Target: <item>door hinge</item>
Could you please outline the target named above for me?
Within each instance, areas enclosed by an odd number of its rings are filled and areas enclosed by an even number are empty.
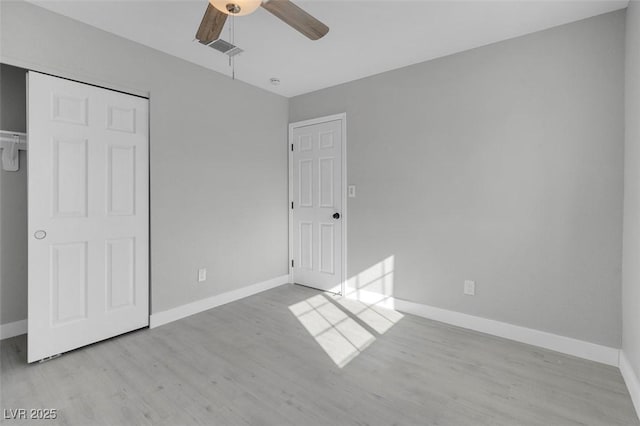
[[[291,262],[291,266],[293,269],[294,265],[294,261],[292,258]]]
[[[294,204],[295,203],[291,202],[291,209],[294,209]]]
[[[294,151],[294,146],[295,145],[291,144],[291,151]]]

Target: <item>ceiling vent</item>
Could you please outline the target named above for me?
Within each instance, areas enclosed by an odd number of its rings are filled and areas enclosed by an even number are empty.
[[[243,50],[236,46],[222,39],[217,39],[206,45],[212,48],[231,57],[243,52]]]

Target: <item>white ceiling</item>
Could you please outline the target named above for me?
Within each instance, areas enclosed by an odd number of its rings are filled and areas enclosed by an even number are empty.
[[[321,40],[311,41],[261,8],[251,15],[235,18],[235,44],[245,50],[236,60],[236,78],[258,87],[289,97],[518,36],[626,7],[629,0],[524,0],[498,1],[474,0],[470,1],[388,0],[293,0],[300,6],[329,26],[331,31]],[[74,1],[32,0],[38,5],[58,13],[216,71],[230,75],[227,56],[194,41],[194,36],[207,4],[205,0],[159,0],[127,1],[82,0]],[[277,87],[270,85],[270,77],[278,77],[282,83]],[[229,19],[222,35],[228,40]]]

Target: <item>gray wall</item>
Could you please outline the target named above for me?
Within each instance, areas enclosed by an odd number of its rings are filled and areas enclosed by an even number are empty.
[[[393,254],[396,297],[613,346],[621,344],[621,221],[622,211],[624,12],[616,12],[291,99],[288,118],[293,121],[346,111],[348,115],[349,182],[358,185],[358,197],[349,201],[349,275],[354,275]],[[156,312],[287,273],[286,148],[287,100],[26,3],[1,2],[1,53],[4,60],[95,82],[103,82],[151,93],[152,312]],[[1,272],[0,276],[1,324],[26,318],[25,251],[26,184],[23,170],[16,174],[0,173]],[[640,338],[627,317],[639,309],[625,307],[625,345],[640,367]],[[637,283],[640,270],[625,266],[625,292],[639,290],[627,283]],[[463,279],[477,280],[477,296],[462,296]],[[626,215],[638,217],[640,200],[627,195]],[[629,31],[637,41],[637,4],[633,4]],[[197,267],[208,267],[208,280],[203,286],[196,283]],[[625,254],[640,251],[626,239]],[[627,221],[627,238],[640,225]],[[637,44],[634,62],[626,66],[637,76]],[[640,164],[628,165],[627,173],[640,173]],[[634,106],[637,117],[638,98],[626,98]],[[24,252],[12,259],[9,248]],[[632,147],[628,120],[627,149]]]
[[[24,152],[20,151],[20,169],[16,172],[10,172],[0,169],[0,324],[26,319],[27,305],[27,215],[26,156]],[[25,70],[0,64],[0,129],[21,132],[26,132],[26,91]]]
[[[640,80],[640,1],[631,1],[627,10],[626,33],[626,53],[625,130],[625,177],[624,200],[624,240],[623,263],[623,284],[622,288],[623,304],[623,337],[622,348],[635,371],[636,375],[640,376]]]
[[[621,341],[621,242],[622,236],[624,11],[619,11],[297,97],[290,100],[290,122],[347,111],[348,183],[357,185],[357,198],[348,200],[348,272],[350,277],[393,254],[395,297],[619,348]],[[476,280],[476,297],[463,296],[463,280]]]
[[[2,60],[8,63],[26,64],[32,69],[42,69],[92,82],[101,82],[150,93],[151,246],[152,312],[157,312],[220,293],[287,274],[287,155],[286,150],[288,99],[258,89],[189,63],[23,2],[1,2],[0,35]],[[23,206],[5,206],[3,199],[2,216],[22,217],[26,214]],[[208,281],[202,284],[196,283],[198,267],[208,267]],[[23,284],[6,281],[3,273],[0,285],[4,294],[12,294],[16,291],[4,288]],[[3,317],[2,321],[23,319],[27,314],[22,309],[17,316]]]

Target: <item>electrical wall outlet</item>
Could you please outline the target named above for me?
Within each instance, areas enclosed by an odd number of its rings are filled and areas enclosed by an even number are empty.
[[[351,198],[355,198],[356,196],[356,186],[354,185],[348,185],[348,197]]]
[[[198,270],[198,282],[202,282],[206,281],[207,272],[206,268],[202,268]]]
[[[464,283],[464,294],[474,296],[475,294],[475,281],[467,280],[465,280]]]

